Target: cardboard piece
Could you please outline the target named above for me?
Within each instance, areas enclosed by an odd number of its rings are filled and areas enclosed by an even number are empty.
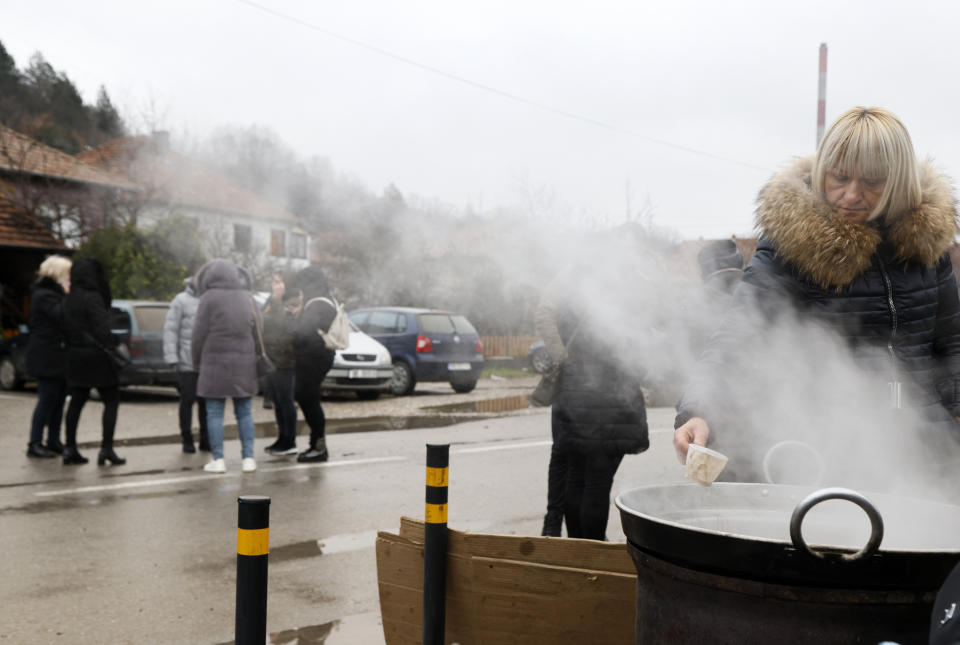
[[[585,643],[605,645],[632,643],[634,638],[636,572],[624,544],[573,539],[473,534],[448,529],[445,642],[466,645]],[[423,522],[404,517],[398,534],[380,531],[375,545],[382,620],[387,645],[418,645],[422,644]]]

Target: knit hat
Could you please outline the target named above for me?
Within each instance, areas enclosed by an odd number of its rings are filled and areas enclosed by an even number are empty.
[[[727,239],[712,242],[702,248],[698,254],[698,261],[703,279],[719,271],[726,269],[735,269],[739,270],[743,268],[743,258],[733,240]]]

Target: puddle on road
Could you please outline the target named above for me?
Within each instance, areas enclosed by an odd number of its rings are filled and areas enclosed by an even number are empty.
[[[480,413],[491,414],[509,412],[530,408],[529,400],[527,395],[518,395],[510,397],[436,406],[434,406],[424,409],[435,410],[439,412],[456,413]]]
[[[374,645],[385,641],[380,615],[369,613],[350,616],[319,625],[308,626],[269,634],[269,644],[274,645],[353,645],[360,643]]]

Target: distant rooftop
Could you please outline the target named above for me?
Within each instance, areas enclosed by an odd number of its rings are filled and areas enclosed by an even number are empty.
[[[123,177],[94,167],[72,156],[4,126],[0,125],[0,172],[12,173],[114,187],[135,191],[138,187]]]
[[[148,190],[155,189],[171,202],[200,208],[232,212],[292,223],[298,221],[295,215],[241,187],[196,161],[169,148],[166,133],[156,133],[152,136],[141,136],[116,139],[76,155],[79,160],[110,172],[123,175]]]
[[[51,250],[66,250],[66,246],[33,217],[26,213],[3,195],[3,184],[0,182],[0,247],[12,247]]]

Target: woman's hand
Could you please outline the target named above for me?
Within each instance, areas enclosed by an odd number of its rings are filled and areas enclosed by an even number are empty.
[[[679,460],[681,464],[685,464],[686,457],[690,442],[705,447],[709,436],[709,428],[707,423],[703,418],[697,417],[693,417],[676,429],[673,442]]]

